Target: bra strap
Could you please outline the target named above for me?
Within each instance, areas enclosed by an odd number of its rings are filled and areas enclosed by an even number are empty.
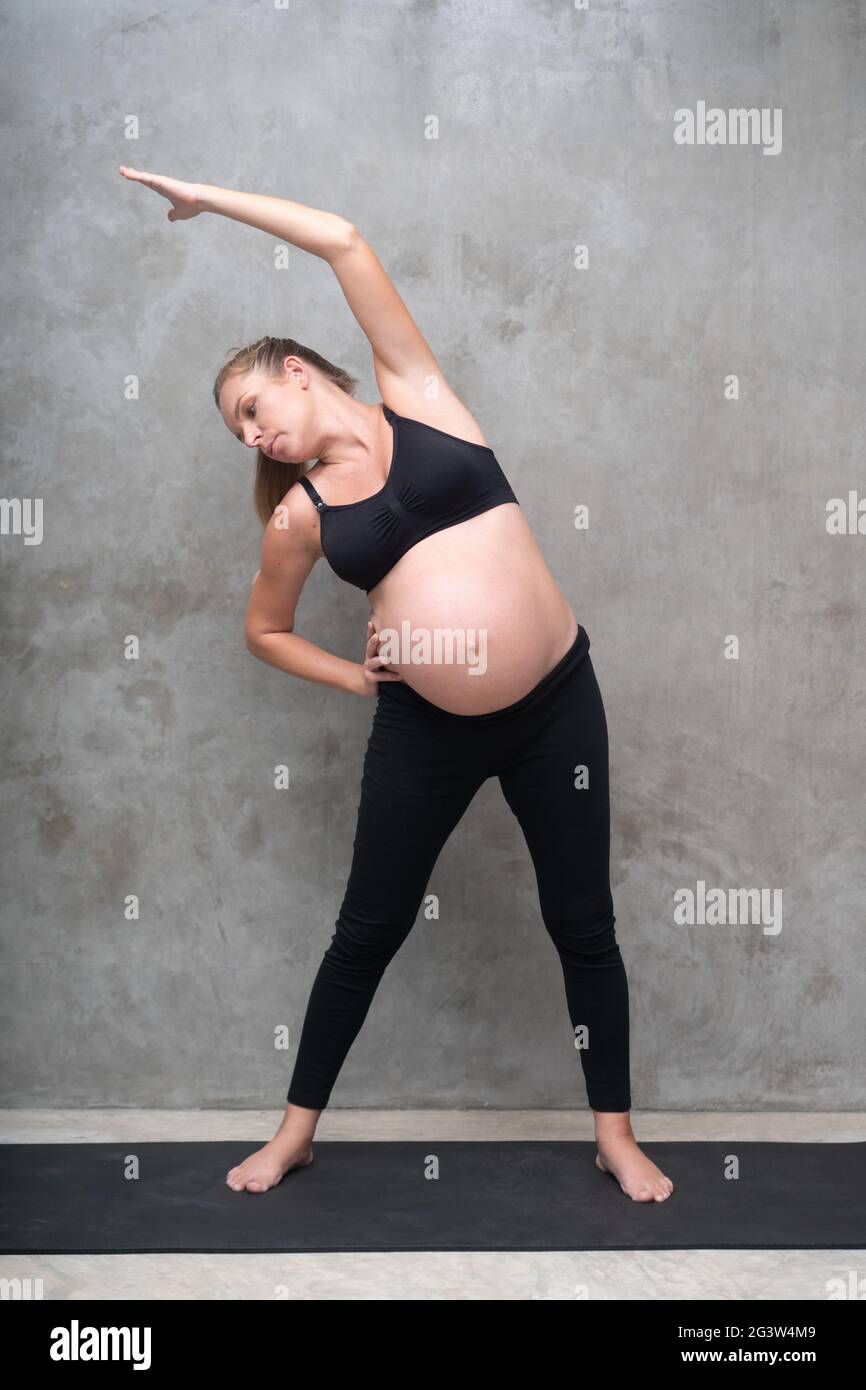
[[[328,504],[322,499],[313,485],[306,476],[302,476],[297,480],[310,497],[317,510],[321,512],[325,510]]]

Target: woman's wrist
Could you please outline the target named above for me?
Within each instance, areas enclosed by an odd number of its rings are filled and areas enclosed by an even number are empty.
[[[362,696],[367,696],[371,693],[370,686],[365,673],[365,668],[363,663],[353,663],[354,669],[351,675],[349,686],[350,693]]]

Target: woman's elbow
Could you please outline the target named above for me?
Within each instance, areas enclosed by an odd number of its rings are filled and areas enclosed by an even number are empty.
[[[335,243],[328,257],[332,265],[336,258],[356,248],[360,240],[360,235],[354,224],[341,218],[336,231]]]
[[[272,647],[274,638],[288,635],[294,630],[290,628],[278,633],[272,632],[264,632],[254,627],[246,626],[244,632],[245,647],[252,655],[260,660],[268,661],[267,653]]]
[[[247,624],[244,629],[244,642],[246,650],[255,657],[261,659],[262,647],[262,640],[265,634],[251,625]]]

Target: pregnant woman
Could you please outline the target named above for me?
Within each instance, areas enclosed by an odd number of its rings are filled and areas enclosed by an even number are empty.
[[[370,344],[381,403],[355,400],[356,379],[294,339],[264,338],[234,354],[219,371],[213,393],[226,427],[258,456],[254,498],[265,536],[246,615],[246,646],[259,659],[291,675],[376,701],[364,763],[352,863],[336,928],[312,987],[282,1122],[274,1138],[227,1174],[233,1190],[264,1193],[290,1170],[312,1161],[315,1128],[385,970],[413,925],[439,853],[485,779],[496,777],[525,837],[536,875],[541,916],[562,962],[567,1009],[595,1122],[596,1162],[635,1201],[663,1201],[674,1190],[671,1180],[639,1149],[631,1128],[628,985],[616,932],[609,874],[608,734],[602,698],[589,655],[590,643],[544,561],[514,492],[476,420],[445,380],[437,360],[374,252],[354,226],[340,216],[282,199],[180,181],[121,166],[120,173],[168,198],[170,222],[211,211],[255,227],[327,261]],[[355,663],[327,652],[294,631],[296,604],[315,562],[323,556],[340,578],[366,592],[370,606],[364,661]]]

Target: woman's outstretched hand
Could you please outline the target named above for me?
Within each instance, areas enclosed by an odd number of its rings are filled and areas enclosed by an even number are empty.
[[[132,181],[140,182],[168,199],[173,204],[167,215],[168,221],[187,220],[205,211],[200,185],[181,181],[170,177],[153,174],[126,166],[120,166],[119,171],[122,176]]]
[[[362,669],[362,675],[363,685],[361,693],[372,696],[377,693],[379,683],[384,681],[403,680],[402,675],[398,672],[389,671],[383,664],[383,658],[378,655],[378,650],[380,639],[371,620],[367,620],[367,640],[365,658]]]

